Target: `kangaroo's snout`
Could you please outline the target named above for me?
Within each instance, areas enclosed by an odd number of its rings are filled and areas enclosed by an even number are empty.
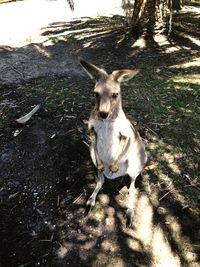
[[[107,112],[99,112],[99,114],[102,119],[106,119],[107,118],[109,113]]]
[[[99,115],[102,119],[106,119],[109,115],[111,111],[111,104],[110,97],[106,94],[102,94],[99,98],[96,104],[97,104],[97,108]]]

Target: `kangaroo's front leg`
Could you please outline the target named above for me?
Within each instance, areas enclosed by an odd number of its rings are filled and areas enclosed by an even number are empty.
[[[115,156],[112,160],[112,161],[109,166],[110,171],[114,173],[118,171],[118,166],[117,164],[119,159],[123,153],[125,149],[129,139],[127,139],[129,138],[121,134],[120,135],[120,142],[118,150]]]
[[[104,182],[104,177],[102,172],[100,173],[99,171],[98,176],[98,181],[96,186],[95,189],[92,194],[88,200],[86,204],[87,207],[86,208],[87,214],[95,205],[96,197],[98,193],[102,187]]]
[[[94,160],[98,171],[101,172],[105,169],[104,168],[103,164],[99,158],[97,151],[97,135],[93,127],[89,130],[90,142],[91,142],[90,149],[90,153]]]

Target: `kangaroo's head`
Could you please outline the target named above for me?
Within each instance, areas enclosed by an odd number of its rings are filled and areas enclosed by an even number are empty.
[[[99,118],[106,119],[112,117],[113,114],[117,114],[119,109],[121,108],[121,96],[120,83],[125,80],[128,80],[135,76],[138,72],[138,70],[127,70],[129,69],[116,70],[109,74],[103,69],[99,68],[96,66],[85,61],[85,60],[81,59],[80,62],[82,66],[86,71],[90,77],[96,81],[94,88],[94,92],[96,97],[96,107],[98,114]]]

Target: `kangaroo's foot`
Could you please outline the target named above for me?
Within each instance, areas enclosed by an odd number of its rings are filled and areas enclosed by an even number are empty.
[[[133,210],[129,208],[128,208],[126,212],[126,227],[130,228],[131,227],[132,227],[134,219],[134,210]]]
[[[85,215],[88,215],[91,211],[95,205],[95,199],[91,196],[88,200],[86,204]]]

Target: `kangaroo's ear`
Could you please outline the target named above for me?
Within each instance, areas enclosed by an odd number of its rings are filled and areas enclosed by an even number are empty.
[[[91,78],[97,80],[97,81],[101,79],[105,79],[108,75],[106,71],[103,69],[99,68],[96,66],[92,64],[87,62],[83,59],[80,59],[80,63],[84,69],[90,77]]]
[[[130,79],[134,77],[140,70],[135,70],[123,69],[121,70],[117,70],[112,72],[112,74],[114,78],[114,80],[118,82],[122,82]]]

